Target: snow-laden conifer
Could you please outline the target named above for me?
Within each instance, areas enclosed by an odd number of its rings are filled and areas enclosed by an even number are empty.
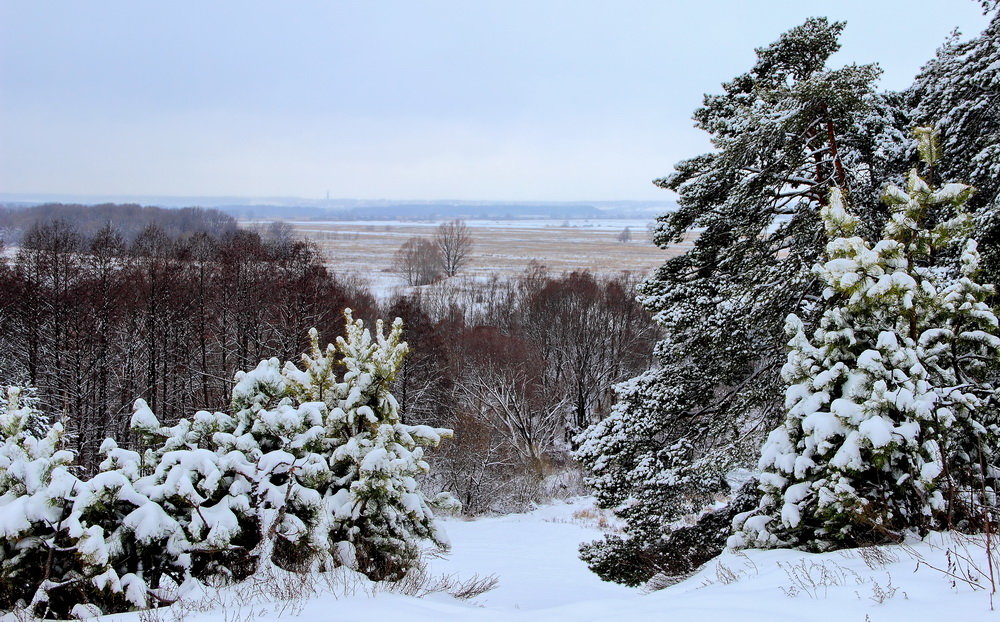
[[[53,563],[69,566],[80,576],[100,574],[107,553],[90,546],[89,553],[76,559],[75,546],[84,533],[77,533],[72,537],[63,526],[80,484],[69,468],[73,459],[72,453],[63,448],[63,426],[58,422],[44,427],[41,415],[30,406],[21,402],[21,387],[9,387],[6,391],[6,405],[0,412],[0,548],[0,601],[4,610],[33,605],[39,610],[46,609],[50,600],[58,600],[63,580],[73,580],[63,576],[62,568],[53,569]],[[97,541],[89,532],[85,538]],[[40,427],[45,434],[35,436]]]
[[[784,397],[787,413],[784,423],[769,435],[760,458],[762,499],[757,510],[738,516],[731,546],[805,546],[817,548],[901,539],[908,530],[975,526],[982,518],[984,503],[992,505],[998,475],[996,389],[988,381],[988,372],[1000,353],[997,317],[985,301],[993,289],[975,281],[980,261],[976,242],[968,237],[972,222],[963,209],[974,189],[958,182],[934,188],[913,169],[904,189],[889,184],[882,196],[892,212],[879,241],[872,245],[855,234],[860,221],[845,205],[841,191],[833,189],[829,205],[820,212],[829,236],[825,259],[814,267],[827,307],[810,338],[801,318],[791,313],[786,322],[790,351],[781,374],[789,385]],[[920,156],[928,166],[935,164],[940,153],[934,129],[917,129]],[[961,245],[961,269],[956,275],[936,261],[949,245]]]
[[[143,399],[136,400],[131,421],[132,448],[122,447],[111,438],[102,443],[100,472],[86,480],[74,473],[73,453],[64,449],[62,424],[48,424],[18,388],[9,389],[7,403],[0,408],[0,607],[24,607],[45,618],[141,609],[166,601],[172,589],[190,580],[237,581],[270,562],[294,571],[318,571],[345,564],[377,580],[400,578],[419,561],[422,539],[444,547],[447,543],[415,478],[429,469],[422,450],[451,435],[450,430],[404,424],[389,387],[407,351],[399,319],[386,334],[379,321],[373,334],[347,312],[346,336],[321,349],[316,331],[310,331],[311,348],[298,365],[271,359],[236,375],[230,412],[201,412],[164,426]],[[73,608],[86,601],[87,612]]]
[[[779,372],[784,355],[783,319],[820,293],[811,268],[822,252],[825,238],[818,211],[826,204],[831,186],[848,188],[868,213],[876,211],[880,181],[890,175],[902,153],[901,112],[894,97],[874,92],[879,69],[873,65],[826,66],[845,24],[816,17],[782,35],[776,42],[757,50],[757,61],[749,71],[724,84],[722,94],[708,96],[695,114],[696,125],[710,133],[715,150],[677,163],[675,173],[654,183],[679,193],[679,209],[660,218],[655,242],[666,248],[684,239],[691,249],[669,260],[640,286],[640,300],[664,329],[664,338],[654,349],[660,365],[617,387],[618,401],[610,415],[578,437],[577,458],[591,471],[590,482],[601,505],[612,509],[628,524],[625,533],[584,547],[584,558],[603,578],[639,584],[688,552],[670,550],[669,534],[678,520],[716,503],[718,496],[731,494],[726,475],[754,464],[762,437],[781,419],[781,383]],[[704,534],[702,552],[720,551],[726,535],[717,530]]]
[[[429,540],[442,547],[448,547],[446,536],[435,523],[433,512],[420,490],[416,478],[430,469],[423,453],[423,446],[435,446],[445,437],[451,437],[450,430],[421,425],[407,425],[401,421],[398,403],[389,389],[409,349],[402,339],[402,320],[396,319],[387,335],[381,322],[377,323],[374,335],[359,321],[352,320],[348,309],[347,335],[336,341],[345,368],[341,396],[329,415],[330,424],[347,441],[334,451],[332,464],[339,477],[332,540],[339,545],[338,554],[370,577],[379,579],[400,577],[418,560],[420,539]],[[305,359],[307,370],[322,369],[313,359]]]
[[[105,603],[111,610],[146,605],[148,595],[145,587],[135,574],[116,572],[113,562],[120,550],[113,507],[117,499],[101,495],[102,488],[115,485],[99,475],[93,482],[82,481],[73,471],[73,453],[65,448],[65,434],[61,421],[50,423],[33,406],[29,391],[19,387],[8,387],[6,407],[0,409],[0,609],[20,608],[44,617],[70,617],[76,604],[84,601]]]
[[[161,539],[163,549],[185,555],[181,560],[195,577],[224,575],[238,580],[261,563],[275,563],[289,570],[321,569],[344,563],[377,579],[401,577],[418,559],[421,538],[444,546],[446,542],[414,478],[428,469],[421,446],[435,445],[451,431],[403,424],[389,386],[407,351],[398,319],[387,335],[378,322],[374,335],[346,310],[346,336],[321,349],[316,330],[310,331],[310,349],[297,364],[271,359],[262,361],[255,369],[237,374],[232,396],[232,414],[200,412],[169,427],[161,425],[142,399],[137,401],[132,421],[133,434],[145,448],[143,458],[117,459],[122,468],[142,472],[134,487],[154,503],[135,524],[156,526],[136,536],[140,541]]]
[[[924,66],[912,85],[904,93],[912,124],[925,125],[933,124],[941,133],[941,159],[927,181],[936,182],[941,179],[958,180],[977,187],[977,194],[966,204],[975,222],[975,234],[980,243],[980,251],[983,255],[982,276],[984,282],[1000,283],[1000,11],[995,3],[989,8],[984,3],[984,10],[992,13],[989,23],[981,34],[964,41],[955,34],[940,48],[936,56]]]

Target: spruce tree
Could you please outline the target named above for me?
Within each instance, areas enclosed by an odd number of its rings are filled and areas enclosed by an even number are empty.
[[[857,235],[860,219],[845,206],[840,189],[834,189],[822,216],[829,237],[825,258],[813,268],[823,283],[826,308],[810,340],[800,317],[791,313],[785,323],[791,349],[781,373],[789,386],[785,394],[787,413],[784,423],[772,432],[763,447],[758,481],[763,496],[757,509],[737,517],[733,546],[803,546],[816,549],[901,540],[907,532],[949,527],[970,528],[982,523],[984,503],[990,503],[998,482],[997,442],[1000,425],[996,412],[997,389],[988,381],[991,369],[1000,359],[998,319],[985,301],[993,289],[976,281],[980,258],[975,240],[967,238],[972,224],[964,208],[973,192],[971,187],[954,182],[935,189],[913,170],[909,173],[905,191],[890,184],[883,195],[892,212],[879,241],[872,245]],[[933,129],[918,129],[921,157],[929,169],[938,163],[940,152]],[[940,265],[941,252],[953,244],[961,248],[959,275]]]
[[[660,218],[655,241],[664,248],[687,238],[693,249],[668,261],[640,287],[640,300],[667,334],[655,351],[661,365],[617,387],[618,402],[610,416],[580,435],[577,457],[589,470],[598,501],[626,521],[626,533],[583,547],[583,557],[602,578],[636,584],[671,565],[671,559],[687,554],[669,551],[669,532],[679,517],[697,512],[728,491],[725,476],[737,467],[753,465],[762,438],[781,418],[782,323],[786,315],[814,302],[820,292],[811,268],[822,252],[825,236],[819,215],[832,187],[844,188],[877,221],[878,181],[898,166],[904,116],[896,98],[873,91],[879,71],[873,64],[829,69],[826,60],[838,49],[843,23],[814,18],[782,35],[777,42],[757,50],[757,62],[750,71],[725,84],[723,94],[708,96],[694,117],[697,125],[711,134],[715,151],[677,163],[675,174],[654,182],[679,194],[679,209]],[[706,546],[720,550],[726,534],[716,529]]]

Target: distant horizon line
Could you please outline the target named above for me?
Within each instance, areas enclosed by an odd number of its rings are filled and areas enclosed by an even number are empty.
[[[137,203],[151,206],[155,202],[169,202],[169,207],[196,207],[198,202],[209,202],[214,206],[247,206],[354,207],[414,204],[491,205],[495,204],[516,205],[647,205],[673,204],[677,201],[671,198],[657,199],[587,199],[565,200],[537,199],[469,199],[443,198],[432,199],[412,198],[358,198],[346,197],[312,198],[293,196],[269,195],[260,196],[246,195],[101,194],[0,192],[0,203],[43,203],[52,202],[88,204],[113,203]]]

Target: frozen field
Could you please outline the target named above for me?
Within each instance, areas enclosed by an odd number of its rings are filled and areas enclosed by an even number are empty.
[[[650,243],[648,228],[652,220],[514,220],[506,221],[466,221],[474,240],[470,263],[462,274],[477,276],[497,274],[506,275],[522,272],[534,259],[556,272],[585,269],[604,274],[628,271],[646,275],[670,256],[686,250],[686,243],[666,252]],[[431,236],[439,223],[384,221],[292,222],[296,233],[317,243],[326,255],[329,267],[336,272],[364,277],[381,290],[402,283],[391,269],[393,255],[406,240],[413,236]],[[633,239],[627,243],[619,242],[617,238],[627,226]]]

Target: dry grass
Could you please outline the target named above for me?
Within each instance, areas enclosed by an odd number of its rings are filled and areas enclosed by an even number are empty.
[[[603,531],[609,531],[615,527],[609,518],[606,513],[596,508],[587,508],[575,511],[572,516],[576,520],[583,524],[591,525]]]
[[[633,240],[627,244],[616,241],[621,229],[580,226],[563,226],[547,221],[534,225],[522,221],[510,224],[498,223],[471,227],[474,242],[470,264],[462,273],[469,275],[509,275],[523,272],[534,259],[556,272],[586,269],[596,273],[609,274],[625,271],[646,274],[672,256],[686,251],[691,245],[686,242],[665,251],[653,245],[641,223],[632,223]],[[362,276],[371,279],[392,279],[391,266],[393,254],[410,236],[431,236],[436,228],[436,223],[391,223],[369,224],[362,222],[291,222],[296,234],[316,243],[324,253],[331,268],[340,273]]]
[[[392,593],[421,598],[436,593],[444,593],[461,600],[471,600],[495,588],[498,583],[497,577],[493,575],[460,578],[455,574],[439,575],[430,573],[422,561],[400,581],[373,582],[358,573],[342,568],[327,572],[297,573],[285,571],[267,563],[256,573],[243,582],[222,589],[200,588],[175,599],[171,606],[141,611],[138,616],[140,622],[186,622],[193,615],[209,612],[222,612],[224,622],[240,622],[298,616],[312,599],[325,595],[331,595],[337,598],[360,597],[374,597],[382,593]]]
[[[594,506],[591,506],[575,510],[570,518],[554,518],[544,519],[545,522],[571,524],[589,528],[598,529],[606,533],[622,533],[623,529],[623,525],[621,521],[615,518],[611,512]]]

